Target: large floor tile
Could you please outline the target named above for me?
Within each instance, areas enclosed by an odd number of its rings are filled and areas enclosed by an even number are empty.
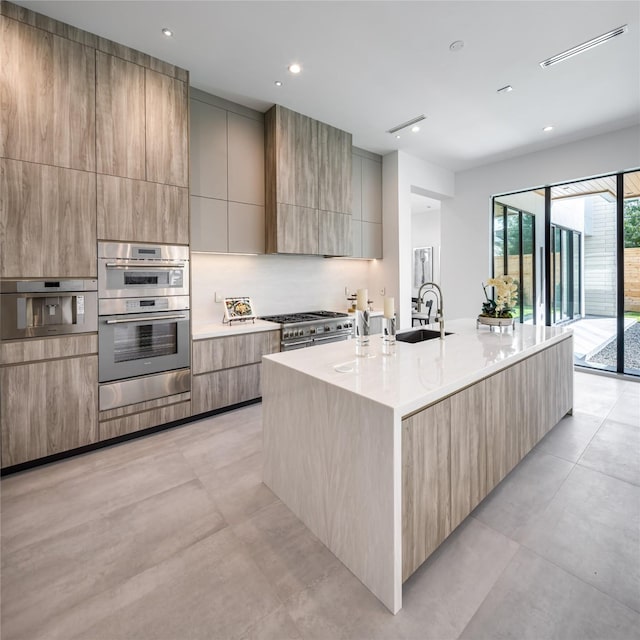
[[[333,570],[328,577],[285,602],[293,620],[306,638],[347,638],[356,640],[421,639],[445,640],[457,638],[519,547],[515,543],[471,518],[466,520],[440,548],[405,584],[403,592],[403,609],[394,617],[343,567]]]
[[[172,447],[166,447],[161,451],[130,460],[128,451],[122,451],[123,462],[96,467],[92,472],[70,478],[44,488],[14,497],[2,496],[2,528],[3,552],[7,553],[99,517],[103,517],[114,510],[141,500],[196,478],[180,452]]]
[[[612,410],[624,389],[621,381],[615,378],[590,374],[575,374],[573,410],[604,417]]]
[[[534,449],[521,462],[476,508],[473,513],[474,517],[513,540],[520,541],[527,531],[530,525],[545,508],[556,493],[571,471],[574,465],[567,461]]]
[[[603,417],[575,411],[573,415],[567,415],[537,444],[536,450],[553,455],[574,463],[579,459],[602,423]]]
[[[613,408],[607,417],[608,419],[628,424],[640,429],[640,382],[635,383],[628,383],[623,392],[619,397]]]
[[[205,425],[198,425],[194,433],[177,435],[174,440],[175,444],[183,454],[188,463],[196,473],[201,474],[241,461],[262,451],[262,434],[261,413],[253,405],[247,408],[247,413],[243,414],[241,409],[222,415],[211,421],[205,421]]]
[[[525,537],[523,543],[537,553],[626,605],[640,612],[640,488],[628,483],[577,465],[550,504]]]
[[[640,626],[640,615],[528,550],[520,549],[459,638],[471,640],[507,639],[520,640],[630,640],[637,637]]]
[[[640,427],[607,419],[602,425],[579,460],[580,465],[635,484],[640,486]]]
[[[106,591],[50,623],[46,637],[83,640],[210,640],[214,638],[229,639],[240,637],[282,605],[272,589],[230,529],[226,528],[191,546],[182,552],[138,575],[116,588]]]
[[[226,524],[199,482],[195,480],[111,512],[107,516],[83,523],[22,548],[14,553],[2,555],[2,624],[4,637],[13,638],[46,635],[48,621],[85,600],[121,583],[218,531]]]
[[[197,474],[201,481],[224,516],[228,523],[235,524],[242,522],[251,517],[261,509],[278,501],[277,497],[262,481],[262,453],[258,452],[225,466],[215,469],[206,470],[202,467],[198,467]]]
[[[245,632],[237,640],[303,640],[303,637],[289,616],[284,607],[281,608],[263,618],[255,623]]]
[[[267,578],[275,587],[279,597],[283,600],[304,589],[326,576],[332,568],[338,565],[339,561],[305,526],[285,505],[278,501],[255,514],[251,519],[233,527],[237,536],[245,542],[255,561]]]

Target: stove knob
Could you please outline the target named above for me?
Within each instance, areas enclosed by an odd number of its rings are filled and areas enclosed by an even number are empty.
[[[337,330],[341,330],[342,329],[342,325],[337,325]]]
[[[330,326],[326,325],[324,328],[325,331],[329,331],[331,330]]]
[[[316,333],[316,329],[315,328],[311,328],[310,330],[310,334],[314,334]]]

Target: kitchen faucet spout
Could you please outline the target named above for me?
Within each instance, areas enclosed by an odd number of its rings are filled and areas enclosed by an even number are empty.
[[[440,339],[444,339],[445,334],[443,308],[443,298],[441,289],[435,282],[427,282],[422,284],[418,292],[417,311],[421,311],[423,293],[433,293],[436,300],[437,307],[436,316],[436,320],[439,324],[440,332]]]

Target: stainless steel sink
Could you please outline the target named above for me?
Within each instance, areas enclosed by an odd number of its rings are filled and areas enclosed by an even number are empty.
[[[416,330],[403,332],[396,335],[396,340],[409,343],[416,343],[428,340],[435,339],[440,337],[440,332],[438,331],[426,329],[418,329]],[[445,335],[451,335],[451,332],[445,332]]]

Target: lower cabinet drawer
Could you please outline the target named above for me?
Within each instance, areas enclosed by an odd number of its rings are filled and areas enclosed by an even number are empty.
[[[188,401],[174,404],[124,416],[99,422],[99,432],[100,440],[106,440],[137,431],[175,421],[189,417],[191,414],[191,403]]]
[[[192,407],[193,415],[210,411],[257,398],[261,396],[260,381],[261,364],[258,363],[194,376],[192,380]]]

